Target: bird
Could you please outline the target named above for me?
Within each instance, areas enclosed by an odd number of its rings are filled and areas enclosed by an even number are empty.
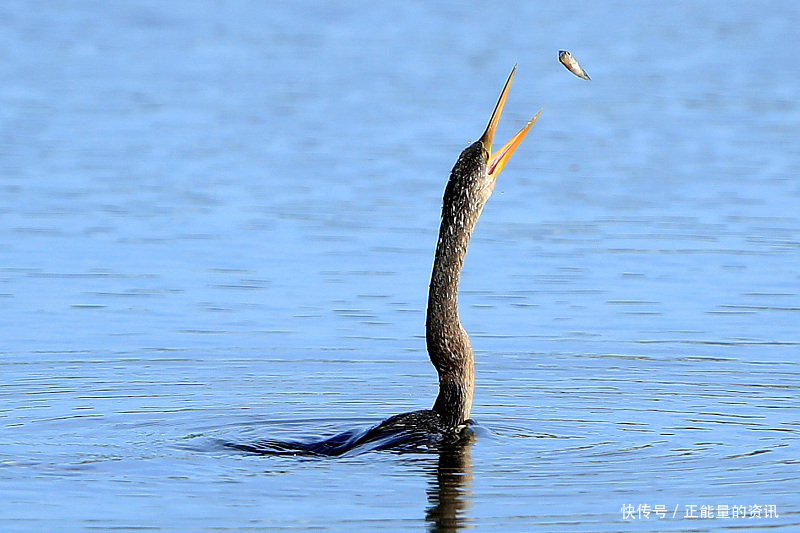
[[[429,288],[426,318],[426,344],[429,357],[438,374],[439,392],[432,408],[393,416],[369,431],[362,439],[372,439],[390,430],[403,430],[414,436],[433,436],[435,440],[454,438],[469,423],[474,391],[474,354],[469,337],[460,320],[458,305],[458,293],[460,276],[470,240],[479,218],[496,185],[496,179],[510,158],[541,114],[541,110],[517,133],[499,149],[492,151],[495,134],[516,70],[515,64],[507,80],[484,133],[480,138],[462,151],[452,170],[443,195],[441,220]]]
[[[503,146],[493,152],[494,137],[516,70],[515,64],[506,82],[486,129],[480,138],[462,151],[452,170],[444,192],[440,226],[429,287],[426,320],[426,344],[429,357],[438,374],[439,392],[432,408],[392,416],[365,432],[349,431],[312,443],[265,441],[252,445],[246,444],[228,445],[243,451],[274,454],[301,453],[337,456],[366,444],[372,449],[419,448],[454,442],[461,438],[471,423],[470,417],[474,391],[474,356],[469,337],[460,320],[458,306],[458,291],[461,272],[468,246],[479,217],[495,187],[497,177],[540,115],[541,110]]]

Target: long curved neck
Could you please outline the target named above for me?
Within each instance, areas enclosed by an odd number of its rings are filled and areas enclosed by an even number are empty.
[[[439,375],[439,394],[433,408],[450,427],[455,427],[469,418],[472,404],[474,385],[474,357],[469,338],[460,321],[458,310],[458,290],[460,275],[470,238],[483,206],[474,206],[475,197],[450,198],[446,195],[429,292],[426,326],[426,339],[429,356]]]

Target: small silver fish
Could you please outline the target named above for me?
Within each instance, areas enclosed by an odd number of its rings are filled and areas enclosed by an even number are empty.
[[[571,72],[578,77],[587,80],[591,79],[584,69],[580,65],[577,60],[573,57],[569,51],[563,50],[559,50],[559,61]]]

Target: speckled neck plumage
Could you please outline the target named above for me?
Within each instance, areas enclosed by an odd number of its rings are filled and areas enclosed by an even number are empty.
[[[426,339],[429,356],[439,375],[439,393],[432,410],[439,422],[449,429],[457,428],[469,419],[474,391],[474,356],[469,338],[460,321],[458,309],[458,287],[464,260],[473,231],[480,215],[494,188],[497,177],[514,151],[539,117],[541,110],[516,134],[501,147],[492,153],[493,140],[515,70],[515,66],[508,78],[485,131],[480,139],[463,150],[452,171],[443,198],[442,218],[429,292],[426,327]]]
[[[453,169],[444,195],[442,217],[429,292],[426,326],[426,339],[429,356],[439,375],[439,394],[433,408],[448,426],[455,427],[469,419],[472,404],[474,385],[474,356],[469,338],[460,321],[458,310],[458,286],[463,263],[474,228],[491,191],[486,189],[484,180],[479,178],[486,173],[487,154],[481,143],[476,142],[464,151]]]

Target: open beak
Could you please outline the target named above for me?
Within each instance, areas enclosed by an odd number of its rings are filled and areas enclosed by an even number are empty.
[[[495,179],[500,173],[511,156],[541,114],[541,110],[516,134],[496,152],[492,153],[492,145],[497,126],[504,107],[508,92],[516,70],[516,64],[510,74],[499,99],[486,130],[480,140],[490,155],[487,164],[487,171],[490,178]]]

